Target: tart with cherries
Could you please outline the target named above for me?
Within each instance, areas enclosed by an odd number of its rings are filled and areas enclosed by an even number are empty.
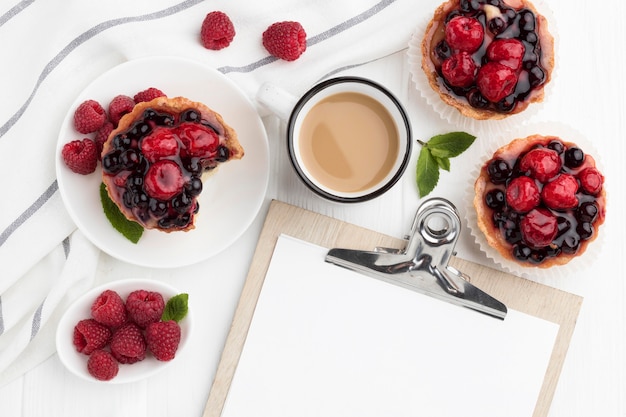
[[[199,209],[197,198],[203,189],[203,177],[225,162],[243,158],[244,151],[233,128],[226,124],[222,116],[203,104],[180,97],[171,98],[160,97],[148,102],[137,103],[131,112],[123,116],[116,129],[112,131],[103,146],[102,156],[103,180],[110,197],[127,219],[137,222],[145,228],[160,230],[166,232],[190,230],[194,228],[194,218]]]
[[[482,167],[474,186],[475,194],[473,203],[477,213],[478,225],[489,245],[497,250],[504,258],[525,266],[536,266],[542,268],[565,264],[575,257],[581,255],[598,235],[598,230],[605,220],[606,199],[603,176],[596,166],[595,159],[575,144],[554,136],[533,135],[525,138],[516,139],[498,150]]]
[[[554,40],[548,29],[548,22],[528,0],[450,0],[438,7],[428,25],[421,43],[422,67],[430,85],[446,104],[453,106],[463,115],[479,120],[500,119],[522,112],[532,103],[541,102],[544,97],[544,87],[550,82],[554,64]]]

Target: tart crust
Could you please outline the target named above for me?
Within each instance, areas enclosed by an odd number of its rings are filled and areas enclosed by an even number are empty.
[[[521,113],[532,103],[542,102],[544,98],[544,87],[550,82],[555,64],[554,49],[554,39],[548,29],[548,20],[538,12],[532,3],[526,0],[502,0],[505,4],[517,10],[527,8],[535,14],[537,22],[537,31],[541,48],[541,64],[545,72],[545,82],[538,88],[533,89],[527,98],[517,103],[514,109],[506,113],[496,111],[489,109],[482,109],[471,106],[466,98],[456,95],[447,88],[438,72],[442,63],[435,53],[435,47],[445,36],[445,20],[449,13],[460,8],[460,0],[448,0],[436,9],[433,17],[428,24],[421,43],[421,51],[422,59],[421,66],[432,89],[439,95],[443,102],[455,108],[463,115],[478,120],[498,120],[503,119],[511,115]],[[484,38],[493,37],[487,29]]]
[[[194,109],[200,113],[202,119],[210,123],[219,136],[219,145],[224,146],[229,150],[229,156],[227,161],[219,162],[212,169],[203,171],[201,178],[203,182],[207,180],[208,176],[213,175],[222,163],[243,158],[245,152],[238,139],[236,131],[226,123],[221,115],[202,103],[193,101],[183,97],[159,97],[147,102],[141,102],[135,105],[132,111],[124,115],[120,120],[117,127],[112,131],[103,145],[102,156],[114,149],[113,140],[118,134],[129,130],[137,121],[141,120],[145,111],[150,109],[176,116],[189,109]],[[115,176],[103,172],[102,178],[110,198],[118,207],[122,213],[127,219],[138,223],[147,229],[155,229],[169,233],[176,231],[188,231],[195,228],[193,213],[188,224],[183,227],[177,227],[161,228],[155,219],[151,218],[143,221],[138,218],[133,211],[124,204],[115,184]]]
[[[500,255],[506,259],[524,267],[531,267],[548,268],[559,265],[563,265],[584,253],[589,244],[597,238],[600,226],[604,223],[606,214],[606,193],[604,185],[596,198],[598,208],[598,215],[593,223],[594,233],[588,240],[581,240],[578,251],[572,254],[562,253],[555,257],[549,257],[539,264],[535,264],[518,260],[512,254],[512,245],[508,243],[500,231],[493,223],[492,218],[493,210],[486,205],[484,197],[486,193],[498,186],[491,182],[487,169],[489,161],[500,158],[506,161],[516,161],[519,156],[539,144],[544,145],[554,140],[559,140],[568,148],[578,146],[574,143],[566,141],[556,136],[546,136],[535,134],[527,137],[514,139],[506,145],[496,150],[491,159],[483,165],[475,182],[473,205],[477,215],[477,224],[489,245],[498,251]],[[572,173],[577,173],[588,167],[596,167],[595,159],[587,153],[583,164]]]

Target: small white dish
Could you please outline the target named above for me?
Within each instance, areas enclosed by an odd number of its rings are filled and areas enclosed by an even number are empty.
[[[58,357],[67,369],[75,375],[87,381],[111,384],[120,384],[132,382],[147,378],[161,371],[175,362],[184,352],[185,348],[189,341],[193,325],[193,319],[190,307],[187,314],[179,323],[181,330],[181,340],[175,358],[170,361],[164,362],[156,360],[150,352],[146,352],[146,358],[142,361],[128,365],[119,364],[119,371],[116,377],[108,381],[100,381],[89,374],[87,367],[88,356],[77,351],[73,343],[73,333],[75,325],[81,320],[91,317],[90,309],[93,302],[102,292],[108,289],[117,292],[123,300],[133,291],[142,289],[144,290],[160,292],[166,303],[170,298],[183,292],[167,284],[158,281],[143,279],[126,279],[107,283],[92,289],[80,297],[66,310],[57,327],[56,338],[56,345]]]
[[[269,180],[269,144],[263,124],[252,103],[231,80],[212,68],[186,59],[167,57],[153,57],[129,61],[111,69],[92,82],[77,98],[68,111],[59,134],[56,152],[56,170],[59,189],[67,210],[77,226],[91,242],[108,254],[123,261],[142,266],[161,268],[174,268],[193,264],[208,259],[232,244],[248,229],[262,206]],[[117,94],[133,95],[150,87],[158,88],[170,97],[181,96],[204,103],[222,115],[227,123],[234,128],[245,151],[244,158],[220,166],[219,171],[204,182],[203,190],[199,197],[200,210],[196,216],[195,229],[188,232],[165,233],[155,230],[145,230],[138,243],[134,244],[113,228],[103,212],[99,191],[102,180],[100,163],[95,173],[87,175],[74,174],[63,162],[61,151],[65,143],[88,136],[78,133],[73,126],[73,114],[78,105],[88,99],[95,99],[105,108]]]

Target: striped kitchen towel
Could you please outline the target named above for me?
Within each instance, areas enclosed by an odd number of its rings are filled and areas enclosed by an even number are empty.
[[[126,61],[147,56],[172,56],[190,59],[212,66],[233,80],[252,100],[262,82],[273,82],[298,95],[322,77],[404,50],[416,24],[434,5],[408,0],[275,0],[269,2],[225,0],[112,0],[97,2],[78,0],[7,0],[0,7],[0,184],[0,385],[22,374],[54,353],[54,329],[59,318],[69,303],[93,285],[99,252],[74,225],[62,202],[55,176],[56,145],[59,129],[71,103],[88,84],[102,73]],[[261,35],[271,23],[286,20],[299,21],[307,32],[307,50],[297,61],[287,62],[271,57],[262,46]],[[220,51],[206,50],[199,41],[200,27],[206,14],[218,9],[229,15],[235,25],[236,35],[231,45]]]

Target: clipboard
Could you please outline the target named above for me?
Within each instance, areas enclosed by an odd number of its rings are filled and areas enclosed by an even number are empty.
[[[377,246],[400,249],[404,241],[277,201],[272,200],[242,292],[207,401],[203,417],[219,417],[222,412],[246,338],[277,240],[282,233],[324,247],[348,247],[364,250]],[[453,257],[449,264],[469,275],[473,284],[497,298],[511,308],[556,324],[559,328],[542,386],[532,417],[546,417],[553,397],[582,302],[582,297]]]

